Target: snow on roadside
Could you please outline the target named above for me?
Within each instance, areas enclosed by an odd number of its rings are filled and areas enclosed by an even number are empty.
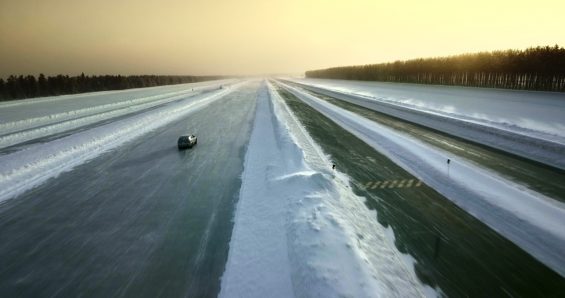
[[[305,88],[312,89],[316,92],[332,97],[410,122],[414,123],[471,141],[504,151],[555,167],[565,169],[565,138],[561,144],[555,136],[540,135],[534,131],[523,129],[515,130],[486,125],[478,121],[467,120],[459,116],[455,117],[431,111],[425,111],[417,108],[384,102],[366,98],[302,84]]]
[[[178,119],[198,109],[231,92],[242,84],[205,94],[137,115],[130,117],[49,142],[30,146],[23,150],[0,156],[0,203],[40,184],[53,177],[124,143]]]
[[[389,231],[378,223],[375,212],[366,208],[362,198],[356,197],[351,190],[346,175],[329,170],[330,162],[297,121],[271,86],[267,85],[260,90],[255,122],[246,156],[241,191],[235,214],[235,220],[226,269],[222,278],[220,297],[386,297],[395,296],[400,297],[437,296],[438,292],[422,284],[417,280],[413,264],[405,262],[409,257],[400,253],[387,235]]]
[[[565,116],[565,94],[557,92],[545,92],[449,86],[375,82],[316,79],[297,79],[291,78],[292,81],[325,89],[361,97],[372,101],[383,102],[430,113],[496,128],[550,141],[565,144]]]
[[[529,190],[490,171],[479,167],[465,160],[452,157],[449,153],[426,144],[412,137],[401,134],[387,127],[340,108],[285,84],[290,91],[346,129],[397,163],[454,202],[462,208],[500,233],[561,275],[565,277],[565,254],[561,251],[565,244],[565,204]],[[446,158],[451,157],[450,172],[447,172]]]
[[[212,86],[218,86],[222,84],[230,84],[236,81],[233,79],[222,79],[224,80],[200,81],[202,82],[146,87],[135,88],[120,90],[116,90],[98,91],[82,93],[31,98],[7,101],[0,102],[0,109],[16,107],[34,106],[42,104],[47,104],[51,106],[61,106],[59,102],[63,101],[81,102],[81,105],[89,105],[87,102],[91,101],[93,105],[99,105],[100,100],[109,103],[138,98],[142,93],[146,96],[149,94],[155,95],[191,89],[199,90]]]
[[[180,91],[145,97],[138,98],[130,100],[119,101],[119,102],[100,105],[62,112],[54,114],[44,115],[39,117],[29,118],[11,122],[0,123],[0,134],[6,134],[43,125],[47,125],[57,122],[74,119],[78,117],[83,117],[105,112],[109,112],[125,108],[132,108],[137,105],[146,104],[153,102],[157,102],[163,99],[170,98],[174,96],[182,96],[192,92],[189,90]]]
[[[83,116],[79,116],[81,111],[70,111],[56,115],[52,115],[41,117],[45,123],[51,123],[45,125],[11,133],[0,136],[0,149],[40,137],[51,135],[80,127],[94,123],[128,114],[182,99],[190,95],[195,92],[185,91],[156,97],[152,96],[150,101],[148,98],[141,98],[130,101],[123,101],[118,104],[110,104],[114,108],[110,110],[104,106],[98,106],[91,108],[83,109],[89,112]],[[58,116],[64,113],[66,119],[71,115],[79,117],[67,120],[60,121]],[[33,124],[37,125],[36,118],[32,119],[20,121],[28,125]],[[4,133],[3,126],[4,125],[0,124],[0,133]],[[104,109],[106,111],[93,114],[91,113]],[[59,120],[60,122],[52,123]]]

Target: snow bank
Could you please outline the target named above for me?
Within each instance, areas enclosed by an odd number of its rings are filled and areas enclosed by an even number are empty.
[[[560,93],[519,91],[507,90],[420,85],[329,80],[293,80],[318,92],[360,105],[393,116],[509,152],[553,166],[565,169],[565,95]]]
[[[150,87],[134,88],[122,90],[116,90],[100,91],[63,95],[40,97],[10,101],[0,102],[0,110],[13,107],[36,106],[44,104],[51,106],[60,106],[66,104],[56,104],[61,101],[78,102],[83,106],[98,105],[102,101],[108,103],[115,102],[149,96],[191,89],[200,89],[212,86],[217,86],[223,84],[229,84],[236,81],[232,79],[221,80],[205,81],[194,83],[179,84]]]
[[[565,111],[565,94],[556,92],[527,91],[481,88],[429,85],[333,80],[312,79],[295,80],[302,83],[340,92],[358,95],[375,100],[393,103],[447,115],[453,117],[468,119],[495,126],[503,127],[513,130],[525,129],[526,131],[541,132],[560,137],[565,141],[565,119],[562,115]]]
[[[492,172],[477,166],[463,159],[455,158],[445,151],[438,149],[409,136],[401,134],[387,127],[340,108],[292,87],[284,85],[291,92],[376,149],[390,158],[433,188],[525,250],[552,269],[565,277],[565,255],[562,250],[565,245],[565,204],[529,190],[522,186],[503,178]],[[446,159],[451,158],[450,168],[448,173]]]
[[[139,98],[112,103],[89,107],[52,114],[37,117],[29,118],[11,122],[4,123],[0,123],[0,133],[5,134],[17,131],[67,120],[71,119],[75,120],[76,118],[90,116],[88,115],[100,114],[104,112],[108,113],[113,111],[117,111],[126,108],[133,109],[137,106],[144,105],[153,102],[153,103],[176,96],[183,96],[193,92],[184,90],[185,91],[175,92],[164,94]]]
[[[330,162],[292,115],[279,97],[269,87],[265,86],[260,90],[254,126],[246,156],[240,196],[235,215],[235,220],[226,269],[222,279],[220,297],[381,297],[396,296],[401,297],[436,296],[438,292],[418,282],[412,265],[404,262],[405,257],[399,253],[387,235],[387,230],[378,224],[375,212],[366,208],[362,198],[356,197],[349,188],[348,179],[343,175],[328,169]]]
[[[219,90],[190,99],[181,101],[121,120],[97,127],[46,143],[29,146],[25,149],[9,154],[0,156],[0,202],[15,196],[42,183],[46,180],[87,161],[107,151],[148,132],[178,119],[192,112],[233,91],[236,87]]]

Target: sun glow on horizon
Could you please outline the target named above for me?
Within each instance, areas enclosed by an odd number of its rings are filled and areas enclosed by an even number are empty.
[[[332,1],[310,0],[269,1],[253,0],[231,1],[177,0],[153,1],[75,1],[65,0],[43,1],[0,1],[0,77],[15,74],[59,73],[78,74],[82,72],[90,74],[239,74],[300,73],[306,70],[345,65],[367,64],[414,58],[450,55],[480,51],[519,49],[541,45],[565,45],[565,19],[561,16],[565,8],[565,2],[556,0],[534,1],[372,1],[366,0]]]

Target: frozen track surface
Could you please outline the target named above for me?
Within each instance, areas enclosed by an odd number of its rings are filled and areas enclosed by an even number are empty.
[[[79,165],[0,205],[0,297],[94,296],[99,297],[127,296],[132,297],[198,297],[215,296],[219,289],[219,278],[224,269],[232,226],[233,207],[238,197],[243,160],[254,116],[257,85],[249,84],[211,103],[168,124],[146,133]],[[199,138],[198,144],[193,150],[177,151],[176,144],[178,135],[194,132]]]

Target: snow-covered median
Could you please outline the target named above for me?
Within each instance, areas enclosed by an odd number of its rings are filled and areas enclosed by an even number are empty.
[[[528,252],[542,262],[565,277],[565,255],[562,248],[565,247],[565,204],[529,190],[524,187],[499,176],[495,173],[479,167],[461,158],[453,158],[450,153],[428,145],[410,136],[401,134],[387,127],[340,108],[292,87],[285,85],[288,90],[362,140],[390,158],[433,188]],[[450,168],[448,172],[446,161],[451,156]]]
[[[400,253],[394,246],[391,232],[378,223],[375,212],[368,209],[361,198],[355,196],[351,190],[346,176],[330,169],[331,163],[293,116],[280,98],[267,84],[260,89],[254,126],[246,156],[239,201],[236,209],[235,220],[226,269],[222,279],[220,297],[410,297],[437,296],[437,292],[417,280],[411,257]]]

